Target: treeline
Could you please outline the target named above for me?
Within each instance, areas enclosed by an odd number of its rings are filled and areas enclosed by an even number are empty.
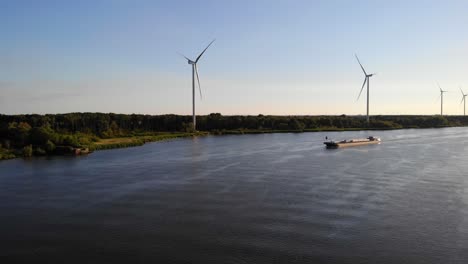
[[[71,113],[67,114],[33,115],[0,115],[0,156],[11,155],[14,149],[17,156],[19,151],[23,156],[52,154],[56,152],[65,146],[72,147],[80,147],[89,146],[101,138],[125,137],[148,133],[181,132],[192,132],[192,116],[170,115],[131,115],[107,113]],[[369,125],[363,116],[274,116],[268,115],[246,116],[224,116],[218,113],[197,117],[197,129],[215,134],[266,132],[276,131],[280,132],[361,129],[428,128],[455,126],[468,126],[468,117],[462,116],[373,116]]]
[[[68,154],[72,153],[76,148],[80,148],[84,146],[88,146],[100,139],[97,136],[92,134],[87,134],[79,132],[73,133],[62,133],[55,131],[51,128],[50,124],[46,123],[39,126],[32,126],[26,121],[14,121],[6,123],[0,123],[0,159],[13,158],[17,156],[21,156],[28,157],[33,155]]]
[[[274,116],[268,115],[246,116],[224,116],[218,113],[197,117],[197,129],[202,131],[247,129],[252,130],[295,130],[329,128],[423,128],[453,126],[463,126],[468,125],[468,117],[459,116],[371,116],[371,122],[368,126],[364,117],[360,116]],[[103,137],[109,137],[135,131],[142,132],[186,132],[191,129],[192,116],[170,115],[132,115],[105,113],[71,113],[67,114],[41,115],[0,115],[0,137],[5,136],[5,132],[12,123],[27,123],[31,128],[46,127],[60,134],[88,133]]]

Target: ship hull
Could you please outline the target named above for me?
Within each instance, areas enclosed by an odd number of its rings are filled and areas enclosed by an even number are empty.
[[[341,148],[348,147],[359,146],[375,144],[379,144],[381,143],[380,139],[375,139],[377,140],[369,140],[361,141],[363,140],[357,141],[342,141],[338,142],[332,141],[324,142],[327,148]]]

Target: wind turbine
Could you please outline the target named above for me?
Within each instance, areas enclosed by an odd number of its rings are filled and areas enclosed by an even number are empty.
[[[369,123],[369,88],[370,84],[369,83],[370,79],[368,79],[377,73],[369,74],[368,75],[361,63],[357,55],[355,53],[355,56],[362,70],[365,75],[365,78],[357,100],[359,100],[361,94],[363,90],[366,83],[367,83],[367,119],[366,117],[367,123]]]
[[[200,94],[200,98],[202,98],[202,95],[200,83],[198,71],[197,64],[200,59],[205,52],[211,45],[215,40],[214,38],[214,40],[210,42],[206,48],[202,51],[194,61],[181,54],[180,55],[184,57],[187,60],[188,64],[192,65],[192,100],[193,120],[193,129],[196,130],[196,123],[195,104],[195,77],[196,77],[198,84]]]
[[[468,96],[468,94],[464,94],[463,90],[462,90],[460,86],[460,90],[462,94],[462,99],[460,103],[460,105],[463,101],[464,105],[464,117],[466,114],[466,96]]]
[[[441,117],[443,114],[443,94],[449,91],[446,91],[442,90],[442,89],[439,83],[438,82],[438,86],[440,90],[441,95],[440,93],[441,103]]]

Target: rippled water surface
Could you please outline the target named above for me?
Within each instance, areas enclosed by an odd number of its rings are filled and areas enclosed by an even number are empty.
[[[0,162],[0,262],[57,263],[468,263],[468,128],[451,128],[444,129],[382,131],[371,133],[384,139],[382,144],[345,149],[327,150],[321,145],[325,136],[340,139],[368,136],[369,132],[349,132],[223,136],[212,136],[148,144],[142,147],[97,152],[85,157],[71,158],[61,157],[24,160],[20,159]]]

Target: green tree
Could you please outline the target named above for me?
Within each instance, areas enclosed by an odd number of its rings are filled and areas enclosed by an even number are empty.
[[[303,123],[296,119],[292,119],[292,121],[291,121],[289,126],[294,130],[300,130],[302,131],[305,127],[304,123]]]
[[[37,145],[45,145],[48,141],[53,140],[54,134],[53,130],[48,127],[35,127],[30,130],[29,135],[29,139],[30,143]]]
[[[33,153],[33,150],[32,145],[28,145],[22,148],[24,149],[22,151],[23,157],[31,157]]]
[[[13,140],[14,144],[18,146],[22,146],[26,145],[31,127],[27,122],[12,122],[8,124],[8,137]]]
[[[56,147],[54,143],[52,141],[48,140],[47,141],[45,145],[45,149],[47,153],[52,153],[54,152]]]

